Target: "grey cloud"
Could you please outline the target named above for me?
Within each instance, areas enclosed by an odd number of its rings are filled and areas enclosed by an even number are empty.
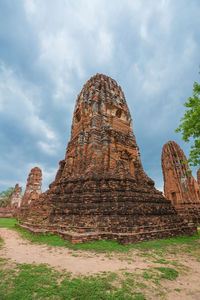
[[[171,1],[118,1],[52,1],[28,0],[24,1],[0,1],[0,40],[2,46],[0,50],[0,59],[6,71],[12,70],[7,86],[2,87],[3,78],[0,84],[0,123],[2,130],[0,134],[0,163],[1,167],[0,182],[0,190],[11,182],[25,182],[29,172],[28,168],[36,164],[40,165],[44,170],[44,189],[50,183],[54,176],[58,165],[58,161],[64,157],[66,145],[69,140],[71,123],[75,100],[83,85],[93,74],[102,72],[114,78],[121,86],[124,91],[133,119],[134,130],[140,149],[145,172],[155,180],[158,187],[162,187],[162,176],[160,162],[161,149],[164,143],[171,139],[176,140],[188,155],[188,147],[174,131],[184,111],[183,103],[192,92],[192,85],[194,80],[198,80],[198,71],[200,47],[200,4],[198,0],[192,0],[189,5],[187,0]],[[14,81],[17,86],[12,91]]]

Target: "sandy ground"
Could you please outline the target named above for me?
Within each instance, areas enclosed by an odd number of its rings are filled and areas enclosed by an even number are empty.
[[[19,234],[15,231],[4,228],[0,228],[0,235],[4,241],[4,246],[0,253],[2,257],[10,258],[14,261],[21,263],[27,263],[29,264],[34,263],[38,264],[42,263],[46,263],[53,267],[55,267],[58,269],[65,269],[70,272],[77,274],[83,274],[83,275],[101,272],[102,271],[110,271],[114,272],[120,269],[125,268],[130,268],[130,261],[121,261],[123,258],[123,256],[119,256],[116,258],[112,257],[112,259],[106,257],[106,254],[98,254],[85,251],[78,251],[70,250],[66,248],[62,247],[52,247],[47,245],[43,245],[31,244],[30,242],[20,238]],[[137,261],[134,262],[134,267],[146,268],[147,264],[143,262],[143,259],[139,257],[136,257]]]
[[[19,263],[26,263],[30,264],[34,263],[38,264],[42,263],[46,263],[59,270],[66,269],[68,272],[72,272],[74,275],[81,274],[85,275],[97,273],[103,271],[109,271],[116,272],[125,269],[129,272],[134,272],[137,268],[142,269],[156,266],[157,268],[159,265],[152,262],[153,260],[138,256],[137,250],[133,250],[127,259],[127,255],[122,253],[117,254],[113,253],[110,255],[84,251],[76,251],[61,247],[53,247],[42,244],[32,244],[28,241],[21,238],[17,231],[11,230],[4,228],[0,228],[0,235],[4,241],[3,247],[0,251],[0,256],[2,257],[11,259],[11,261]],[[159,297],[155,297],[152,299],[185,300],[200,300],[200,263],[193,257],[185,255],[185,256],[178,257],[178,262],[188,267],[190,269],[184,274],[180,273],[176,281],[171,281],[163,279],[163,284],[168,290],[167,296],[163,298]],[[181,291],[176,291],[177,288]]]

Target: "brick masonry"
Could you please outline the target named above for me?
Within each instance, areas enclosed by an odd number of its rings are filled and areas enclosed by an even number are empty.
[[[197,181],[199,185],[200,188],[200,169],[198,169],[197,174]]]
[[[31,209],[31,207],[36,200],[38,200],[39,197],[42,192],[42,172],[40,168],[36,167],[32,168],[28,176],[26,187],[23,198],[21,203],[20,210],[19,209],[18,213],[21,217],[22,218],[26,218],[27,215]]]
[[[21,204],[22,196],[22,188],[17,184],[16,184],[14,189],[12,193],[9,196],[9,205],[6,207],[1,207],[0,210],[0,219],[1,217],[3,218],[12,217],[16,217],[17,212]]]
[[[74,243],[100,239],[115,239],[119,242],[125,244],[135,243],[141,241],[159,238],[179,236],[183,234],[193,234],[197,232],[193,223],[189,223],[179,216],[169,200],[164,197],[161,192],[155,189],[153,180],[147,176],[143,169],[139,151],[133,131],[131,117],[123,91],[113,79],[102,74],[96,74],[84,86],[77,98],[74,111],[71,132],[71,137],[66,150],[65,159],[60,161],[59,168],[54,181],[50,184],[49,189],[33,202],[28,214],[21,217],[20,226],[35,233],[43,232],[44,233],[53,232]]]
[[[200,224],[200,188],[196,180],[192,175],[190,171],[189,165],[186,163],[187,159],[184,153],[178,144],[173,141],[170,141],[164,145],[162,152],[162,167],[164,182],[164,193],[167,198],[171,200],[172,203],[176,208],[180,214],[191,217],[194,223]]]

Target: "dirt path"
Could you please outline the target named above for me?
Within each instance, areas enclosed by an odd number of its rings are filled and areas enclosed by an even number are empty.
[[[22,239],[16,231],[4,228],[0,228],[0,235],[4,241],[4,246],[0,253],[1,256],[8,258],[19,263],[27,263],[29,264],[34,263],[38,264],[42,263],[46,263],[53,267],[55,267],[58,269],[65,269],[70,272],[82,274],[97,273],[101,271],[111,271],[113,272],[123,268],[127,268],[129,269],[134,266],[134,268],[145,268],[149,265],[144,262],[142,258],[136,257],[136,261],[131,263],[123,260],[123,255],[117,255],[116,258],[112,256],[112,259],[108,258],[105,254],[99,254],[83,251],[70,251],[69,249],[61,247],[54,247],[43,245],[32,244],[28,241]]]
[[[0,251],[0,257],[9,258],[13,262],[30,264],[35,263],[37,264],[46,263],[59,270],[65,269],[75,275],[80,274],[85,275],[97,273],[103,271],[108,271],[117,272],[121,270],[125,270],[128,272],[135,272],[139,270],[151,268],[153,267],[164,266],[154,263],[151,257],[139,257],[137,250],[133,250],[129,255],[121,253],[103,254],[78,250],[78,251],[71,250],[63,247],[54,247],[45,245],[33,244],[26,240],[22,239],[17,231],[4,228],[0,228],[0,235],[4,241],[3,247]],[[181,254],[181,257],[172,255],[171,259],[189,268],[185,274],[180,271],[177,280],[173,281],[163,279],[162,284],[167,291],[165,297],[155,296],[155,290],[146,295],[150,297],[150,299],[185,300],[200,300],[200,263],[195,258],[185,254]]]

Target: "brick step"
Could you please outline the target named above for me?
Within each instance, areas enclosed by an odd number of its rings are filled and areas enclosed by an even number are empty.
[[[96,231],[101,232],[108,232],[112,229],[108,226],[103,226],[105,227],[100,226],[98,227],[98,231],[96,227],[84,227],[60,225],[47,225],[37,223],[23,222],[24,225],[30,226],[37,229],[38,228],[45,226],[46,229],[51,231],[54,230],[56,231],[59,230],[63,232],[66,231],[71,231],[79,233],[86,232]],[[132,232],[145,232],[151,230],[153,228],[157,230],[162,230],[174,228],[178,228],[185,225],[185,222],[181,222],[178,224],[175,222],[171,222],[168,224],[163,224],[157,225],[151,224],[148,226],[136,226],[132,227],[126,226],[121,226],[119,227],[115,226],[115,232],[121,233]],[[193,226],[194,224],[192,223],[188,226]]]
[[[85,232],[65,231],[57,229],[55,230],[51,230],[43,228],[36,228],[36,226],[26,222],[26,224],[20,223],[16,224],[21,228],[29,231],[34,234],[46,234],[51,233],[55,234],[72,243],[81,243],[96,240],[104,239],[108,240],[115,239],[120,243],[125,244],[129,244],[157,238],[166,238],[173,237],[185,234],[197,234],[197,229],[193,225],[189,226],[188,225],[177,228],[172,228],[158,229],[154,228],[154,230],[145,231],[141,232],[120,233],[112,232],[99,232],[95,231]],[[192,228],[193,226],[193,230],[191,230]]]

